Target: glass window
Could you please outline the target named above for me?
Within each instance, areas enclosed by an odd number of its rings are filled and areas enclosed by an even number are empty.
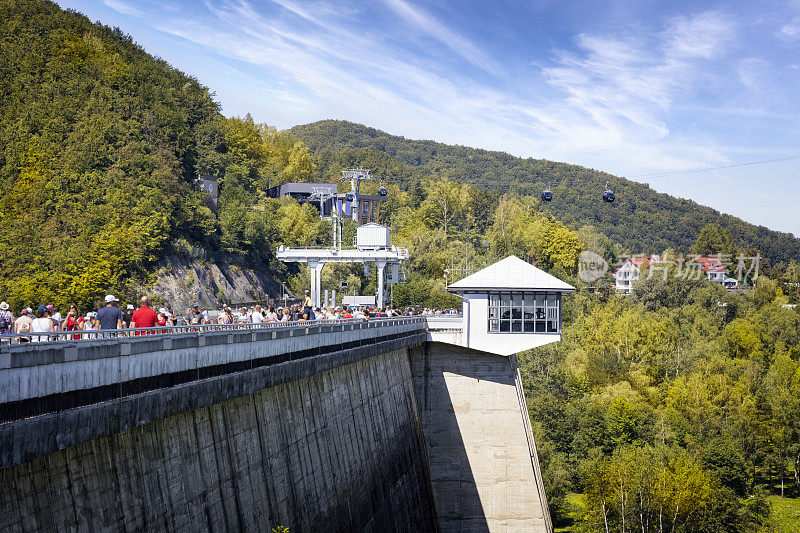
[[[518,321],[522,321],[523,299],[523,293],[511,293],[511,316],[512,320]],[[521,329],[516,329],[512,327],[512,331],[521,331]]]
[[[547,332],[558,332],[557,325],[557,319],[558,311],[557,307],[553,306],[548,306],[547,313]]]
[[[524,301],[523,320],[530,321],[535,320],[535,294],[527,293],[524,297]]]
[[[506,333],[558,333],[560,329],[560,298],[558,294],[511,292],[509,293],[490,293],[488,300],[488,331]]]

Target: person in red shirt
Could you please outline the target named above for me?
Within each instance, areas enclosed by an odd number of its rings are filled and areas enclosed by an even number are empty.
[[[80,323],[83,319],[78,319],[77,316],[79,314],[76,305],[71,305],[68,312],[67,317],[64,321],[62,325],[62,330],[67,331],[75,331],[79,330]],[[72,336],[74,340],[78,340],[81,338],[79,334],[76,334]]]
[[[157,318],[157,312],[150,307],[150,303],[147,296],[143,296],[141,299],[141,305],[132,315],[130,327],[133,328],[150,328],[155,327]],[[141,333],[137,331],[137,335]]]

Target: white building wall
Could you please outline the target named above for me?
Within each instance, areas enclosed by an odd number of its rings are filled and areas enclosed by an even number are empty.
[[[465,294],[463,307],[465,332],[463,338],[469,348],[506,356],[562,340],[559,333],[498,333],[488,331],[488,294]]]
[[[619,267],[615,275],[615,287],[617,291],[626,294],[631,293],[633,282],[639,279],[639,270],[632,262],[628,261]]]

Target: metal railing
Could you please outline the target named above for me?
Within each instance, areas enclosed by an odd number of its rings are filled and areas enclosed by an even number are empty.
[[[520,372],[516,355],[513,355],[514,361],[514,365],[516,368],[515,387],[521,412],[523,427],[524,427],[534,474],[536,484],[541,498],[542,510],[544,517],[547,531],[553,531],[552,518],[550,514],[537,448],[531,424],[527,401],[522,383],[521,372]]]
[[[34,332],[0,335],[0,349],[18,345],[60,342],[78,342],[107,341],[111,339],[119,339],[152,335],[162,336],[171,335],[202,334],[216,332],[227,332],[266,331],[290,329],[302,330],[306,328],[327,325],[365,324],[395,325],[399,323],[420,321],[426,317],[418,316],[405,316],[401,317],[361,319],[339,319],[335,320],[321,319],[301,321],[249,323],[184,325],[160,326],[145,328],[133,328],[106,330],[82,330],[66,331]]]
[[[460,325],[463,319],[464,314],[443,314],[441,315],[424,315],[430,327],[434,329],[451,327],[456,324]]]

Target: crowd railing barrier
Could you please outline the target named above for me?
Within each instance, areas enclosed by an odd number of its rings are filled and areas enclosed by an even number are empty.
[[[174,335],[199,334],[215,332],[254,331],[261,331],[279,329],[294,329],[301,330],[309,327],[330,324],[357,324],[366,323],[384,325],[394,325],[407,321],[424,318],[420,316],[399,316],[363,319],[359,318],[347,319],[317,319],[313,320],[280,322],[276,321],[257,323],[209,324],[158,326],[146,328],[133,328],[106,330],[81,330],[67,331],[33,332],[0,335],[0,347],[30,343],[35,344],[47,342],[87,342],[136,337],[147,335]]]

